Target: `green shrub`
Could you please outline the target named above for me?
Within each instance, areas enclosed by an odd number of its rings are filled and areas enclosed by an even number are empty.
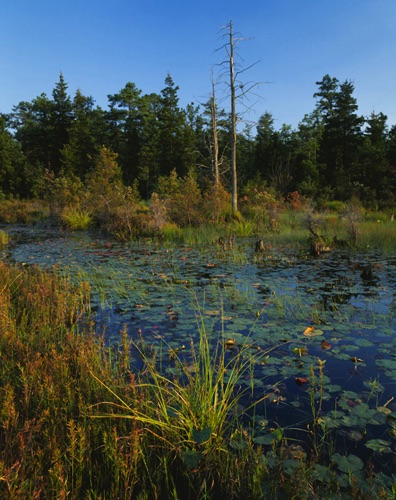
[[[328,210],[332,212],[335,212],[340,213],[345,210],[346,206],[344,202],[335,200],[331,201],[327,201],[323,203],[323,207],[321,207],[325,210]]]

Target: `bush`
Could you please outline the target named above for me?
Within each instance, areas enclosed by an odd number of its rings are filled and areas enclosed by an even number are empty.
[[[332,201],[327,201],[323,203],[323,207],[321,207],[325,210],[328,210],[332,212],[335,212],[340,213],[344,211],[346,207],[345,203],[341,201],[334,200]]]
[[[20,223],[33,224],[49,216],[49,212],[47,204],[38,200],[5,200],[0,202],[0,223],[13,224]]]

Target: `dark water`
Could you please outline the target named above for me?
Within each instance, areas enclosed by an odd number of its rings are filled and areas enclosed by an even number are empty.
[[[255,408],[254,439],[261,444],[271,443],[273,429],[282,429],[284,436],[298,439],[308,451],[315,436],[310,431],[314,412],[318,416],[319,435],[329,435],[339,453],[351,453],[373,461],[377,470],[390,476],[395,467],[396,435],[396,256],[377,253],[334,252],[315,259],[303,250],[271,249],[258,258],[254,255],[254,241],[239,240],[233,253],[222,252],[215,244],[204,248],[164,247],[147,241],[133,244],[118,243],[95,234],[80,234],[45,228],[6,227],[12,241],[0,256],[4,260],[55,269],[89,281],[92,287],[92,305],[96,313],[98,333],[104,333],[108,343],[118,344],[120,331],[125,324],[131,339],[145,342],[153,351],[186,348],[186,361],[189,343],[199,337],[197,324],[203,323],[214,345],[231,338],[236,345],[226,353],[231,358],[247,338],[269,356],[254,365],[239,385],[250,390],[241,402],[246,406],[255,398],[268,394],[267,399]],[[173,364],[170,360],[163,365],[171,370]],[[136,358],[135,370],[140,366]]]

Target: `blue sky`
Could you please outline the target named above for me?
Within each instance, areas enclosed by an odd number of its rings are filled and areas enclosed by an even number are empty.
[[[353,80],[360,113],[367,116],[373,111],[386,113],[389,126],[396,123],[396,0],[388,0],[103,0],[0,0],[0,112],[7,113],[22,100],[30,101],[43,92],[50,96],[61,70],[73,96],[78,87],[86,95],[91,95],[101,107],[107,108],[107,95],[117,93],[130,80],[145,93],[161,92],[168,71],[179,88],[180,105],[206,101],[210,91],[210,75],[212,66],[222,60],[224,52],[215,50],[223,44],[220,29],[232,19],[235,31],[247,39],[239,44],[238,50],[245,66],[258,62],[243,75],[246,80],[264,83],[255,89],[261,98],[252,98],[255,110],[248,118],[255,122],[264,111],[272,112],[277,129],[284,123],[296,126],[305,114],[311,112],[316,104],[313,95],[317,88],[315,84],[327,73],[341,81]]]

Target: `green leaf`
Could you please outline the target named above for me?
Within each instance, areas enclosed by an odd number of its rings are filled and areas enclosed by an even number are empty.
[[[390,447],[389,447],[391,443],[388,441],[380,439],[374,439],[367,441],[365,444],[366,447],[380,453],[391,453],[392,451]]]
[[[209,428],[205,428],[201,431],[197,431],[199,430],[194,429],[192,433],[192,437],[196,444],[199,445],[203,443],[208,440],[211,436],[211,429]]]
[[[182,454],[182,458],[184,462],[187,466],[188,467],[192,469],[196,469],[197,468],[202,457],[202,453],[194,450],[186,449]]]
[[[346,456],[340,455],[339,453],[335,453],[332,457],[332,461],[336,463],[340,471],[348,474],[351,473],[357,472],[363,469],[364,465],[361,459],[353,454]]]

